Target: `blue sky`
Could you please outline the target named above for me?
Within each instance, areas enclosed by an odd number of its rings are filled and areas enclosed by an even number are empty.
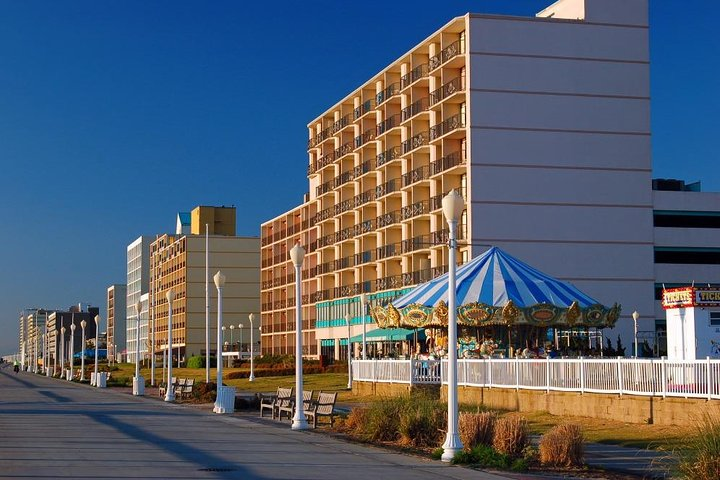
[[[505,0],[388,2],[376,0],[362,2],[110,1],[0,0],[0,195],[3,232],[0,253],[0,354],[16,351],[18,311],[26,307],[62,308],[86,301],[105,309],[105,290],[110,283],[125,283],[126,245],[140,235],[173,231],[176,213],[199,205],[237,205],[239,235],[258,235],[260,223],[300,203],[306,188],[306,123],[451,19],[468,11],[531,16],[551,2],[542,0]],[[677,2],[653,1],[651,7],[651,78],[654,176],[701,180],[705,191],[720,191],[720,179],[715,172],[720,54],[715,29],[720,7],[714,0],[687,0],[680,9]]]

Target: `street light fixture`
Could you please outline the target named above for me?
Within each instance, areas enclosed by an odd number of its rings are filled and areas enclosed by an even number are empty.
[[[239,358],[242,359],[242,355],[243,335],[243,330],[244,326],[242,323],[238,324],[238,325],[240,336],[240,338],[238,350],[240,353]]]
[[[250,373],[249,380],[250,382],[254,381],[254,322],[254,314],[250,313],[248,317],[250,322]]]
[[[231,339],[230,344],[232,347],[234,352],[234,343],[233,334],[235,327],[234,323],[229,326],[231,334]]]
[[[221,327],[223,319],[223,291],[226,278],[222,272],[218,271],[213,278],[218,293],[217,322],[218,333],[217,336],[217,349],[219,357],[217,362],[217,394],[213,412],[218,414],[231,413],[234,411],[234,407],[235,387],[223,386],[222,381],[223,377],[222,356],[222,331],[225,327]]]
[[[101,388],[105,387],[104,381],[101,383],[98,376],[98,359],[99,337],[99,331],[100,315],[95,315],[94,319],[96,327],[95,346],[95,355],[94,370],[95,386]],[[108,345],[106,345],[106,352],[108,349]],[[106,361],[108,355],[106,354]],[[107,337],[106,342],[107,344]]]
[[[81,374],[80,381],[84,383],[85,377],[84,379],[85,356],[86,339],[85,334],[85,329],[88,323],[84,319],[80,322],[82,333],[82,341],[81,346],[82,344],[81,359]]]
[[[57,364],[58,348],[58,344],[57,340],[58,332],[55,328],[53,331],[54,343],[53,367],[52,375],[54,378],[56,371],[57,373]]]
[[[133,379],[133,395],[138,396],[144,396],[144,378],[140,376],[140,327],[141,319],[142,303],[139,299],[135,304],[136,316],[136,342],[135,375]]]
[[[449,230],[448,255],[448,310],[449,314],[448,323],[448,425],[446,439],[443,445],[444,450],[440,460],[450,462],[457,453],[463,450],[463,445],[458,433],[457,364],[457,320],[456,297],[456,250],[457,246],[456,233],[458,222],[464,209],[464,201],[462,197],[456,190],[452,191],[442,199],[442,210],[448,224]]]
[[[175,400],[174,391],[174,386],[172,382],[172,361],[171,357],[172,347],[172,303],[175,296],[174,291],[171,287],[166,293],[166,297],[168,304],[168,320],[167,343],[167,366],[166,391],[164,401],[170,402]]]
[[[296,386],[295,413],[291,428],[294,430],[307,430],[309,427],[302,408],[303,402],[303,373],[302,368],[303,364],[302,353],[302,324],[301,269],[304,261],[305,251],[299,242],[290,250],[290,257],[295,269],[295,276],[296,332],[296,343],[295,347],[296,365]]]
[[[347,327],[348,336],[347,341],[347,352],[348,374],[348,384],[347,386],[348,390],[352,390],[352,378],[351,345],[350,339],[351,337],[351,325],[350,327],[351,320],[351,316],[348,312],[345,316]]]
[[[74,333],[76,326],[73,321],[70,327],[71,328],[70,345],[70,367],[69,374],[67,380],[71,381],[73,377],[74,357]]]
[[[637,311],[632,312],[632,316],[634,323],[634,348],[635,358],[639,357],[638,356],[638,329],[637,322],[640,315]]]
[[[66,329],[63,325],[61,328],[61,367],[60,378],[63,378],[65,370],[64,366],[65,362],[65,335]]]
[[[361,316],[363,329],[362,334],[362,359],[365,360],[367,359],[366,350],[366,326],[365,315],[367,306],[369,306],[369,299],[367,294],[364,292],[360,294],[361,312]]]

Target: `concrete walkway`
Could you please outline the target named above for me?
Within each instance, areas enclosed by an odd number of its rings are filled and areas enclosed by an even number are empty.
[[[99,389],[28,373],[13,373],[11,368],[0,368],[0,478],[176,478],[309,479],[327,480],[374,479],[409,480],[440,479],[501,479],[506,477],[345,442],[324,434],[291,431],[287,426],[243,416],[220,416],[198,409],[169,404],[146,398],[139,398],[109,389]]]

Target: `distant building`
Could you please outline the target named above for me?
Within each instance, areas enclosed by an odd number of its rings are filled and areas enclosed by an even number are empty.
[[[43,309],[30,309],[21,317],[23,325],[21,329],[24,340],[20,342],[24,343],[25,359],[25,364],[34,370],[35,366],[42,364],[43,347],[43,343],[47,318],[47,311]]]
[[[141,300],[141,296],[149,291],[149,264],[150,245],[153,240],[151,236],[142,236],[138,238],[127,247],[127,284],[126,301],[126,339],[125,344],[128,362],[135,362],[135,357],[136,347],[135,343],[137,336],[137,315],[135,307],[136,303]],[[149,352],[141,339],[140,350],[141,359]]]
[[[80,304],[69,307],[66,311],[55,311],[49,312],[47,319],[47,328],[53,338],[48,337],[50,342],[48,346],[53,362],[56,354],[59,362],[61,357],[61,345],[63,340],[61,332],[61,328],[64,326],[66,330],[64,338],[64,351],[66,362],[69,357],[71,336],[71,325],[76,324],[75,333],[73,338],[74,344],[73,351],[78,352],[86,348],[90,339],[94,343],[96,329],[95,318],[100,312],[99,308],[88,306],[85,308]],[[86,323],[85,333],[86,341],[86,345],[82,344],[82,334],[81,323],[84,319]],[[53,333],[57,330],[57,334]]]
[[[191,233],[190,229],[191,225],[191,217],[190,212],[180,212],[177,214],[176,229],[176,235],[185,235]]]
[[[151,244],[150,277],[150,301],[151,317],[157,318],[156,329],[155,352],[161,354],[167,347],[167,329],[168,309],[166,294],[170,287],[174,290],[172,347],[174,351],[173,357],[183,362],[191,355],[205,355],[205,224],[209,232],[209,277],[221,269],[227,278],[224,293],[224,322],[226,326],[244,324],[245,334],[249,335],[248,314],[259,312],[259,237],[235,237],[235,207],[210,207],[200,206],[191,211],[191,235],[162,235]],[[216,352],[217,292],[211,277],[209,283],[210,337],[210,351]]]
[[[126,310],[127,292],[127,286],[124,284],[114,284],[107,288],[107,340],[108,360],[113,361],[118,361],[118,352],[122,352],[126,349],[127,309]]]

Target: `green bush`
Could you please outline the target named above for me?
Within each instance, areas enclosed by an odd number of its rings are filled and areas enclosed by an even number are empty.
[[[511,465],[511,456],[497,452],[493,448],[486,445],[479,445],[469,451],[462,451],[457,453],[454,457],[451,463],[456,464],[471,464],[486,468],[508,469]]]
[[[437,447],[439,448],[434,449],[431,454],[431,458],[435,460],[440,460],[442,457],[443,452],[444,454],[444,449],[441,447]]]
[[[192,368],[197,369],[206,367],[205,366],[205,358],[201,356],[196,356],[194,355],[187,359],[187,368]]]
[[[679,458],[678,469],[682,477],[689,480],[717,480],[720,476],[720,417],[716,414],[705,413],[696,423],[697,435],[690,438],[680,451],[676,452]]]

